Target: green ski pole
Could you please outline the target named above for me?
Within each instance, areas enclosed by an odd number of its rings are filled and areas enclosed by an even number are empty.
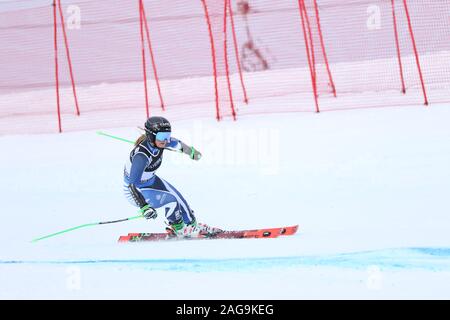
[[[126,218],[118,220],[90,223],[81,225],[67,229],[54,233],[34,239],[30,242],[34,243],[41,240],[45,239],[65,233],[86,227],[105,224],[116,223],[135,219],[143,217],[142,212],[145,208],[144,208],[140,210],[141,215]]]
[[[135,143],[133,141],[122,138],[115,136],[99,131],[97,131],[97,132],[98,135],[102,135],[108,137],[118,140],[126,142],[133,144]]]
[[[134,142],[130,140],[119,137],[112,135],[99,131],[95,132],[99,135],[105,136],[114,139],[121,141],[126,142],[133,144],[134,144]],[[180,150],[171,149],[171,150],[182,153],[182,151]],[[193,153],[193,149],[191,149],[192,155]],[[193,148],[192,146],[191,148]]]

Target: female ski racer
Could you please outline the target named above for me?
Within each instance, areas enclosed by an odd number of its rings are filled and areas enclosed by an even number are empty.
[[[166,229],[170,236],[185,237],[196,237],[207,236],[221,231],[220,229],[210,227],[206,224],[198,223],[191,208],[178,190],[169,183],[155,174],[156,170],[161,166],[164,150],[176,151],[185,153],[193,160],[201,159],[201,153],[194,148],[171,136],[171,125],[168,120],[163,117],[150,117],[145,123],[144,127],[145,133],[138,138],[125,165],[124,174],[124,192],[129,201],[134,205],[139,207],[146,219],[155,219],[157,215],[156,208],[164,208],[168,225]]]

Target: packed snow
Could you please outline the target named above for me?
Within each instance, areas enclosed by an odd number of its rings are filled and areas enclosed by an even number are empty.
[[[194,210],[199,221],[226,229],[240,229],[299,225],[299,232],[293,236],[269,239],[212,240],[119,244],[118,237],[129,232],[160,232],[164,230],[163,213],[154,222],[143,219],[84,228],[32,243],[34,238],[87,223],[120,219],[137,215],[137,209],[130,205],[122,194],[123,165],[133,145],[87,131],[58,134],[6,135],[0,137],[1,167],[0,284],[0,299],[314,299],[318,298],[347,299],[450,298],[450,125],[450,104],[435,104],[428,107],[418,106],[316,113],[293,113],[240,116],[238,121],[206,119],[172,121],[173,135],[200,150],[204,157],[196,163],[180,153],[167,152],[158,174],[179,189]],[[112,128],[101,131],[133,141],[141,132],[134,127]],[[278,97],[278,104],[290,103],[289,97]]]

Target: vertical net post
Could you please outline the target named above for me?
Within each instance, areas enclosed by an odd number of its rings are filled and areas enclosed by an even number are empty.
[[[408,8],[406,1],[407,0],[403,0],[403,3],[408,24],[408,27],[413,47],[416,63],[421,83],[423,93],[424,97],[424,104],[427,105],[429,104],[428,101],[426,90],[420,63],[418,52],[416,44],[413,30]]]
[[[248,104],[248,98],[245,86],[242,72],[241,63],[239,56],[239,53],[235,28],[232,6],[231,5],[231,0],[226,0],[227,2],[227,6],[229,11],[233,40],[234,48],[239,75],[242,89],[243,90],[244,100],[245,103]]]
[[[311,57],[311,63],[313,71],[314,81],[314,83],[316,87],[316,92],[317,90],[317,74],[316,63],[315,50],[310,21],[309,19],[308,12],[306,9],[306,5],[304,1],[305,0],[302,0],[304,18],[305,18],[306,25],[307,29],[307,33],[309,45]],[[318,96],[318,91],[317,94]]]
[[[221,118],[220,114],[218,86],[216,53],[213,34],[212,32],[211,21],[208,10],[208,6],[207,5],[206,0],[201,0],[203,5],[205,17],[207,24],[209,34],[211,51],[212,59],[213,70],[214,84],[215,95],[216,113],[216,118],[219,122]]]
[[[158,93],[160,99],[160,103],[162,110],[165,110],[164,102],[163,99],[160,86],[159,79],[157,71],[156,64],[152,47],[147,19],[143,2],[140,0],[141,6],[140,4],[142,18],[145,28],[147,41],[149,49],[152,65],[156,84]]]
[[[62,131],[61,117],[60,108],[60,102],[59,81],[59,73],[58,54],[57,33],[57,29],[56,0],[54,0],[52,5],[53,7],[53,13],[54,35],[54,50],[55,72],[55,82],[56,94],[57,110],[58,128],[60,134]]]
[[[401,91],[404,95],[406,92],[406,88],[404,79],[403,68],[402,64],[400,47],[399,42],[398,32],[396,15],[395,8],[395,0],[391,0],[392,11],[393,21],[393,25],[395,38],[396,48],[398,60],[399,69],[401,82],[402,87],[402,91]]]
[[[76,92],[75,83],[70,53],[68,41],[66,32],[65,27],[64,17],[61,6],[61,0],[58,0],[58,7],[61,21],[61,25],[63,33],[64,41],[65,45],[66,53],[71,81],[73,94],[74,96],[75,103],[76,109],[76,113],[79,117],[80,114],[78,101]]]
[[[332,75],[329,64],[328,58],[326,52],[323,36],[321,26],[318,7],[317,2],[318,1],[314,0],[314,7],[316,19],[317,26],[319,35],[321,48],[325,63],[330,84],[332,88],[332,91],[335,98],[336,96],[336,90]]]
[[[309,43],[311,39],[310,34],[308,35],[306,29],[307,28],[305,20],[307,19],[307,14],[304,2],[304,0],[298,0],[300,14],[303,33],[304,38],[308,64],[310,71],[311,80],[313,91],[314,98],[315,102],[316,112],[320,112],[318,101],[316,79],[314,61],[313,50],[310,51],[310,45]]]
[[[140,25],[141,47],[141,53],[143,69],[144,86],[145,98],[146,115],[148,119],[149,117],[149,99],[148,95],[147,78],[146,64],[145,53],[144,37],[143,22],[143,12],[142,8],[143,8],[142,0],[139,0],[139,21]]]
[[[225,66],[228,91],[230,102],[230,106],[232,114],[233,120],[236,120],[236,114],[234,104],[232,91],[230,78],[229,65],[228,57],[227,40],[227,16],[228,0],[224,0],[223,21],[223,50]]]

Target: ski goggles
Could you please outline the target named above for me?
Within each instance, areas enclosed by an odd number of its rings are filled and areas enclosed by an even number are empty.
[[[170,142],[171,132],[158,132],[155,137],[155,140],[163,142]]]

